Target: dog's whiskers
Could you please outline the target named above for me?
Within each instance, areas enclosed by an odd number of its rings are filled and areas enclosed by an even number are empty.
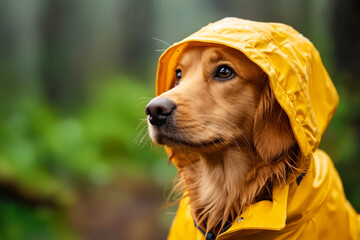
[[[145,123],[145,125],[146,126],[143,126],[134,139],[134,142],[138,144],[139,147],[141,143],[142,144],[145,137],[148,136],[147,131],[147,126],[145,122],[146,120],[147,119],[143,119],[139,124],[137,128],[136,127],[136,131],[141,125]]]
[[[136,128],[137,131],[141,125],[144,124],[144,122],[146,122],[147,121],[147,118],[140,119],[140,122]],[[148,126],[146,125],[146,126]],[[146,123],[145,123],[146,124]]]
[[[140,149],[143,149],[146,145],[148,142],[153,142],[149,140],[151,140],[149,135],[147,134],[145,134],[141,140],[142,144],[140,147]],[[144,138],[146,138],[146,141],[144,141]]]
[[[171,46],[172,45],[158,38],[152,37],[152,39],[158,41],[167,45],[167,46]]]
[[[146,105],[144,104],[150,101],[147,99],[145,99],[141,101],[136,104],[136,107],[138,107],[142,105]]]

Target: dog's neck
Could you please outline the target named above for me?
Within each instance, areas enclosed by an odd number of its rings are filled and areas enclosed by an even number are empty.
[[[262,161],[253,151],[247,148],[234,147],[225,150],[220,153],[216,153],[191,155],[191,162],[180,167],[180,171],[183,183],[184,184],[189,198],[193,216],[196,222],[205,226],[206,231],[211,231],[217,235],[228,221],[232,222],[245,208],[256,201],[263,190],[270,177],[266,175],[266,171],[258,171],[265,168],[260,166]]]

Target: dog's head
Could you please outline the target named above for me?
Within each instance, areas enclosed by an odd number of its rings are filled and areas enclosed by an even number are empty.
[[[146,108],[146,113],[148,117],[150,138],[156,143],[166,145],[176,150],[185,150],[193,152],[208,152],[219,151],[233,147],[244,146],[258,154],[264,162],[269,162],[286,152],[296,144],[287,116],[277,102],[269,86],[267,75],[257,65],[251,61],[241,52],[225,46],[215,45],[207,46],[194,46],[186,48],[172,71],[173,88],[150,101]]]

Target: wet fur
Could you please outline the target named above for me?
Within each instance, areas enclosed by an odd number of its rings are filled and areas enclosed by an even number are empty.
[[[176,69],[181,69],[183,73],[180,83],[158,97],[163,98],[170,98],[176,105],[176,112],[165,127],[155,128],[149,124],[150,137],[157,143],[166,145],[171,148],[172,153],[170,158],[176,158],[179,171],[177,184],[173,190],[184,192],[183,197],[189,197],[193,216],[196,222],[209,232],[210,231],[217,235],[226,224],[233,222],[236,218],[246,207],[255,202],[263,200],[271,200],[271,187],[279,185],[283,185],[292,180],[298,174],[299,160],[299,151],[287,117],[277,102],[270,88],[266,74],[243,54],[238,51],[222,46],[213,46],[199,46],[185,49],[174,72],[174,82]],[[214,72],[218,66],[224,64],[228,65],[236,72],[236,78],[224,81],[220,81],[214,78]]]

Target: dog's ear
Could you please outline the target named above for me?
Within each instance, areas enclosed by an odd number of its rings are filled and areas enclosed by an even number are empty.
[[[268,163],[286,153],[296,144],[296,141],[291,128],[288,117],[277,101],[269,85],[267,77],[262,84],[262,93],[260,97],[254,120],[254,142],[256,150],[262,160]]]

